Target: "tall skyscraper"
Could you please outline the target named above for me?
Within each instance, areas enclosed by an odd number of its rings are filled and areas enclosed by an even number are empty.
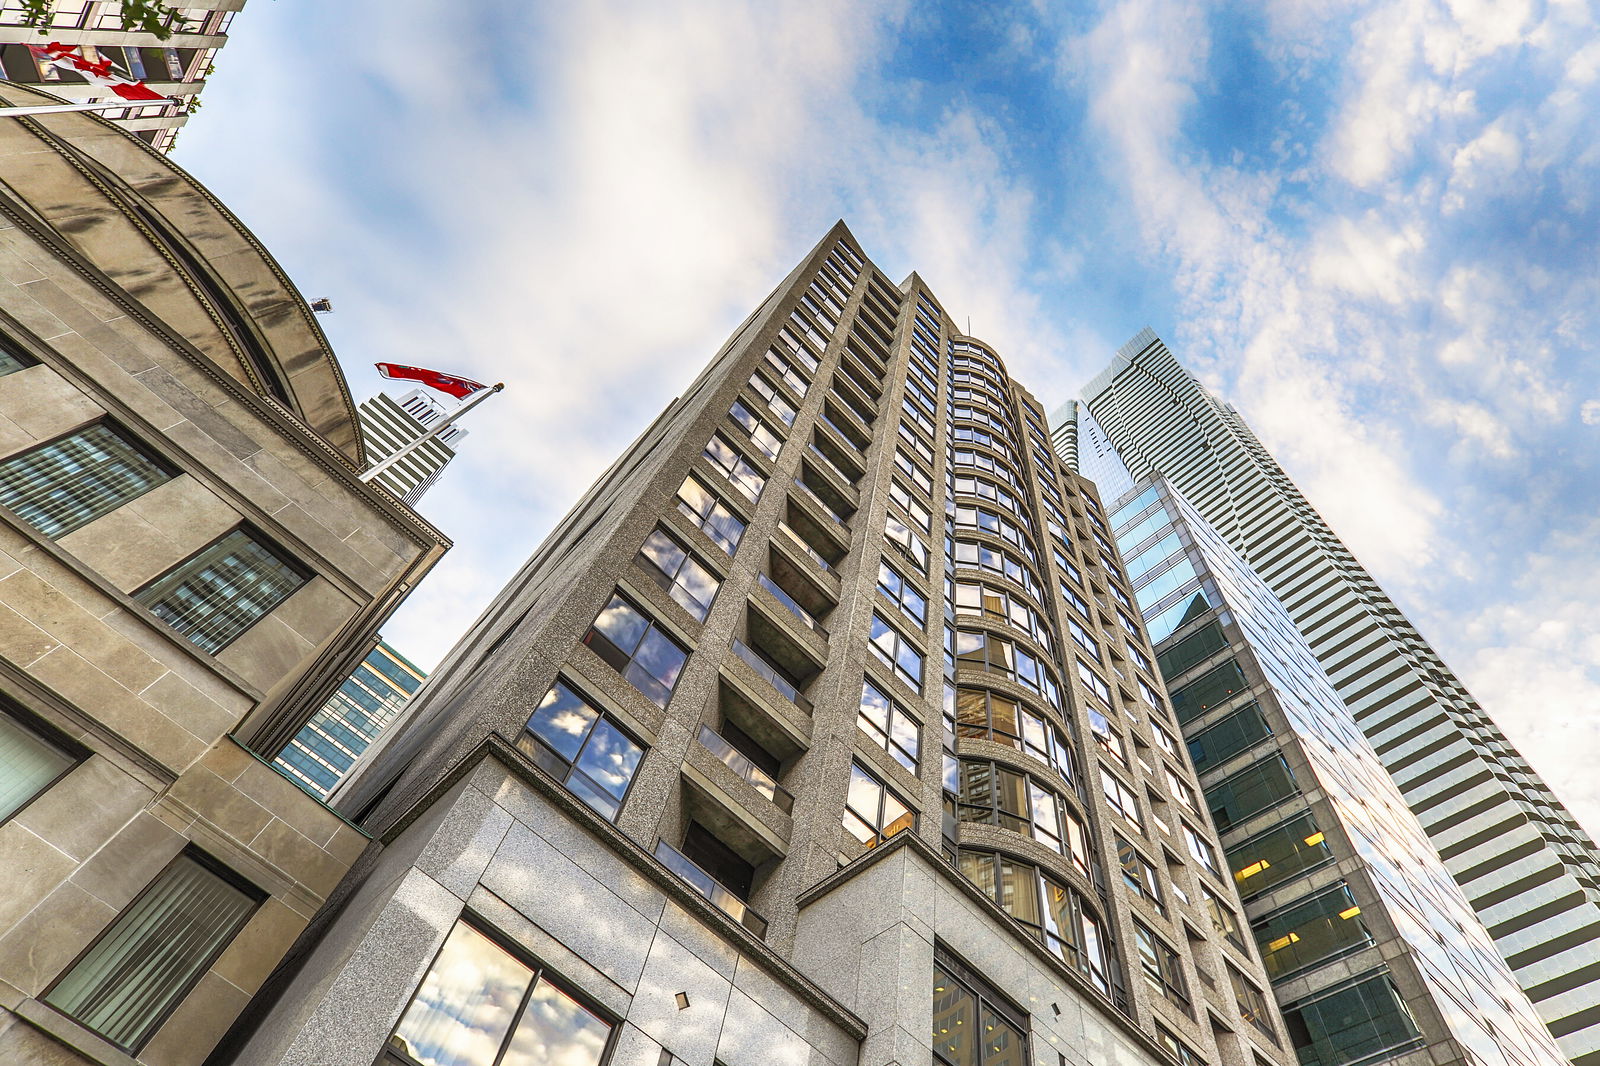
[[[1049,447],[1043,410],[984,343],[961,335],[920,277],[896,286],[868,261],[841,222],[760,306],[697,379],[587,493],[457,646],[340,798],[385,847],[356,878],[323,939],[291,966],[227,1045],[251,1066],[309,1062],[334,1034],[353,1062],[442,1062],[440,1048],[481,1047],[474,1064],[510,1063],[535,1044],[565,1066],[703,1064],[1027,1066],[1094,1063],[1268,1066],[1294,1058],[1183,750],[1093,485],[1063,471]]]
[[[1102,431],[1134,478],[1161,474],[1260,576],[1284,605],[1515,974],[1566,1052],[1584,1066],[1600,1062],[1600,862],[1594,844],[1511,745],[1461,683],[1306,500],[1233,408],[1208,394],[1153,333],[1146,329],[1121,348],[1110,366],[1087,386],[1077,435],[1080,457],[1093,433]],[[1162,640],[1165,620],[1151,619],[1152,635]]]
[[[410,509],[358,478],[366,463],[347,384],[311,310],[256,238],[202,186],[143,145],[84,112],[0,121],[0,629],[0,1064],[197,1066],[368,846],[367,836],[267,765],[372,646],[379,628],[449,545]],[[35,102],[32,91],[0,82],[0,103]]]
[[[72,74],[41,66],[26,46],[55,42],[78,46],[90,61],[109,60],[117,70],[180,102],[146,104],[96,113],[113,121],[162,152],[170,149],[179,130],[199,105],[199,96],[212,72],[217,52],[227,43],[229,27],[245,0],[184,0],[168,5],[183,20],[169,39],[161,40],[151,34],[126,30],[120,22],[121,0],[46,0],[51,15],[47,34],[23,23],[24,5],[14,1],[0,6],[0,76],[12,83],[32,85],[76,103],[107,98],[103,91]]]
[[[1164,480],[1158,478],[1125,494],[1110,516],[1142,614],[1155,627],[1157,660],[1253,932],[1300,1058],[1326,1066],[1399,1060],[1425,1050],[1427,1059],[1504,1066],[1565,1060],[1326,675],[1282,605],[1252,570]]]
[[[396,399],[383,392],[363,402],[359,408],[361,431],[371,461],[375,464],[423,436],[436,424],[450,415],[445,406],[419,387]],[[444,467],[455,457],[455,450],[468,433],[458,426],[452,426],[425,442],[374,479],[413,506],[437,480]]]
[[[427,675],[387,643],[381,640],[349,677],[274,760],[274,765],[319,798],[326,799],[368,747],[397,718]]]

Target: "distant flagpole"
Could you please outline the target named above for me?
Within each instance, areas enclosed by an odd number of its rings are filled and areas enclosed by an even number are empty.
[[[359,475],[359,480],[368,484],[378,475],[382,473],[425,443],[436,438],[442,432],[450,428],[466,413],[476,405],[504,389],[504,383],[497,383],[473,396],[464,403],[447,419],[437,426],[400,449]]]
[[[0,117],[22,117],[35,115],[102,110],[109,110],[150,105],[158,101],[118,99],[114,101],[105,101],[51,105],[34,105],[17,107],[0,106]],[[163,102],[180,103],[176,98],[164,98]]]

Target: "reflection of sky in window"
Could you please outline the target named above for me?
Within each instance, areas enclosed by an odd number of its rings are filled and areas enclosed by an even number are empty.
[[[598,713],[564,685],[559,683],[550,690],[530,720],[529,726],[538,736],[569,761],[576,757],[584,736]]]
[[[457,924],[392,1038],[424,1066],[477,1066],[492,1063],[530,979],[531,971],[471,927]]]
[[[642,754],[641,749],[606,721],[601,721],[596,728],[577,765],[584,773],[618,800],[622,798]]]
[[[526,1010],[501,1066],[596,1066],[604,1050],[610,1027],[548,982],[541,981],[530,997]]]

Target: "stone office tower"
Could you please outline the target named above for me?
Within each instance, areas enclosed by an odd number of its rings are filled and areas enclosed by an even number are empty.
[[[1265,581],[1292,617],[1511,968],[1566,1053],[1582,1066],[1600,1063],[1600,861],[1593,843],[1428,644],[1306,500],[1234,409],[1208,394],[1148,328],[1124,345],[1114,360],[1084,391],[1090,418],[1078,428],[1079,454],[1084,454],[1097,424],[1135,478],[1161,473]],[[1176,618],[1154,617],[1149,624],[1158,641]]]
[[[1206,819],[1093,486],[1063,471],[1047,444],[1043,411],[985,344],[952,333],[950,317],[916,274],[897,287],[867,260],[841,222],[752,314],[699,377],[606,472],[460,642],[341,799],[384,846],[322,932],[227,1044],[241,1064],[315,1064],[335,1042],[349,1062],[689,1066],[1041,1066],[1160,1063],[1266,1066],[1292,1058]]]
[[[1486,1066],[1557,1066],[1566,1060],[1489,937],[1286,611],[1261,580],[1172,487],[1159,478],[1124,494],[1110,516],[1141,611],[1150,619],[1175,618],[1177,625],[1156,643],[1157,659],[1215,826],[1297,1053],[1320,1064],[1476,1062]]]
[[[48,1066],[198,1066],[366,847],[364,835],[268,765],[374,642],[379,627],[442,554],[448,542],[388,492],[357,480],[365,464],[354,410],[339,367],[309,308],[258,241],[210,193],[140,140],[89,114],[0,119],[0,637],[0,1062]],[[35,102],[30,91],[0,84],[5,102]]]

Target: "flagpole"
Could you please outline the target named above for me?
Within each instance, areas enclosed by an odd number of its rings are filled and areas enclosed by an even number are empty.
[[[125,100],[53,105],[37,105],[17,107],[0,106],[0,117],[22,117],[36,115],[99,110],[109,110],[132,107],[148,106],[178,102],[172,98],[164,98],[160,100]]]
[[[467,412],[481,402],[504,389],[504,383],[498,383],[477,394],[463,404],[447,419],[439,425],[398,450],[358,476],[358,480],[369,483],[377,476],[416,450],[423,444],[435,438],[444,431],[450,428]]]

